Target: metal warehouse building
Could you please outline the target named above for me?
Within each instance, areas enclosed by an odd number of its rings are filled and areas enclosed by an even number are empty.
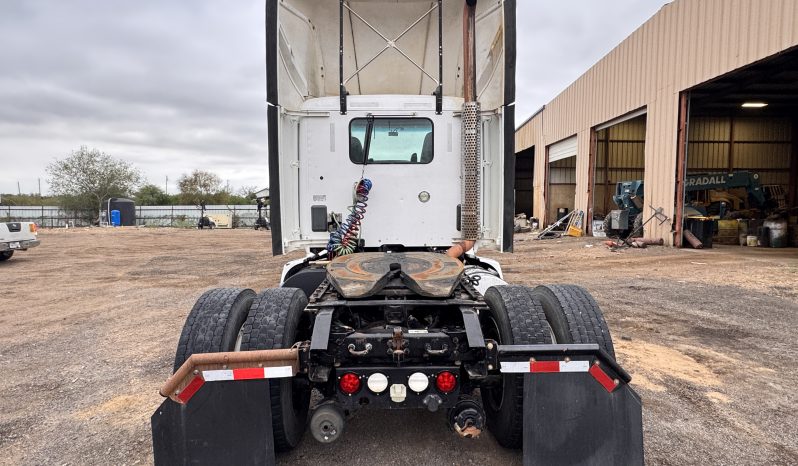
[[[676,0],[668,4],[525,123],[516,131],[516,211],[531,214],[548,224],[554,222],[558,208],[584,210],[586,219],[600,218],[614,207],[611,198],[618,181],[644,179],[645,217],[652,211],[649,207],[662,208],[670,220],[660,225],[653,221],[646,226],[646,237],[661,237],[669,244],[681,244],[685,194],[684,180],[691,173],[748,171],[758,173],[761,184],[781,195],[780,201],[788,206],[798,206],[798,145],[794,142],[798,129],[798,0]]]

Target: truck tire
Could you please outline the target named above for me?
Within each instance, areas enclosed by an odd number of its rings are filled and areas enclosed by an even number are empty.
[[[599,307],[593,298],[584,288],[574,285],[541,285],[532,290],[532,297],[539,303],[552,330],[557,343],[596,343],[614,359],[615,357],[614,348],[607,324]]]
[[[296,288],[265,289],[255,297],[246,320],[242,328],[241,351],[252,350],[291,348],[296,342],[310,339],[310,327],[307,323],[304,310],[308,302],[304,292]],[[311,393],[311,387],[306,377],[298,375],[294,377],[270,380],[270,396],[274,442],[276,451],[289,451],[299,443],[307,427]]]
[[[194,353],[205,353],[233,351],[242,325],[247,316],[251,304],[255,296],[254,290],[249,289],[231,288],[210,289],[201,295],[188,315],[179,340],[174,363],[174,372]]]
[[[552,344],[551,332],[540,302],[533,299],[532,290],[526,286],[512,285],[490,287],[484,296],[491,312],[481,314],[484,338],[496,339],[500,344]],[[484,409],[486,414],[488,428],[502,446],[509,448],[521,448],[523,439],[523,382],[524,378],[522,374],[505,374],[501,376],[502,383],[497,386],[481,388]]]
[[[0,263],[9,259],[13,256],[14,252],[13,250],[10,250],[6,251],[0,252]]]

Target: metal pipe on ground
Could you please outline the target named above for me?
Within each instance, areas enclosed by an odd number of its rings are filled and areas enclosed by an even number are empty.
[[[698,249],[703,249],[703,243],[689,230],[684,230],[683,233],[684,238],[693,248]]]
[[[647,245],[664,245],[664,240],[661,238],[657,239],[647,238],[649,239],[643,238],[638,238],[634,239],[634,243],[635,242]]]

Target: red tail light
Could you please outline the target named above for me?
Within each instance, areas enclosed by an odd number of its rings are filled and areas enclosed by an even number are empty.
[[[360,378],[356,374],[352,373],[346,373],[339,379],[339,386],[342,392],[350,395],[356,393],[360,389],[361,383]]]
[[[448,393],[454,390],[457,384],[457,381],[455,375],[448,371],[442,371],[437,375],[436,380],[436,385],[439,391],[443,393]]]

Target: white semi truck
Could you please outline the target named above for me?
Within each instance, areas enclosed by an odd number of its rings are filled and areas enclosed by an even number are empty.
[[[269,164],[273,254],[303,249],[307,257],[285,264],[280,287],[256,292],[240,287],[205,291],[189,314],[178,342],[173,373],[159,391],[167,398],[152,418],[155,464],[275,464],[275,451],[294,449],[307,431],[322,444],[344,437],[346,418],[376,409],[423,409],[443,412],[456,435],[475,438],[487,429],[502,446],[523,449],[524,464],[643,464],[641,404],[626,372],[616,363],[610,332],[599,308],[586,289],[572,285],[519,286],[506,284],[499,262],[478,256],[478,249],[513,250],[515,1],[266,0],[266,46]],[[369,452],[353,449],[352,455],[366,458]]]

